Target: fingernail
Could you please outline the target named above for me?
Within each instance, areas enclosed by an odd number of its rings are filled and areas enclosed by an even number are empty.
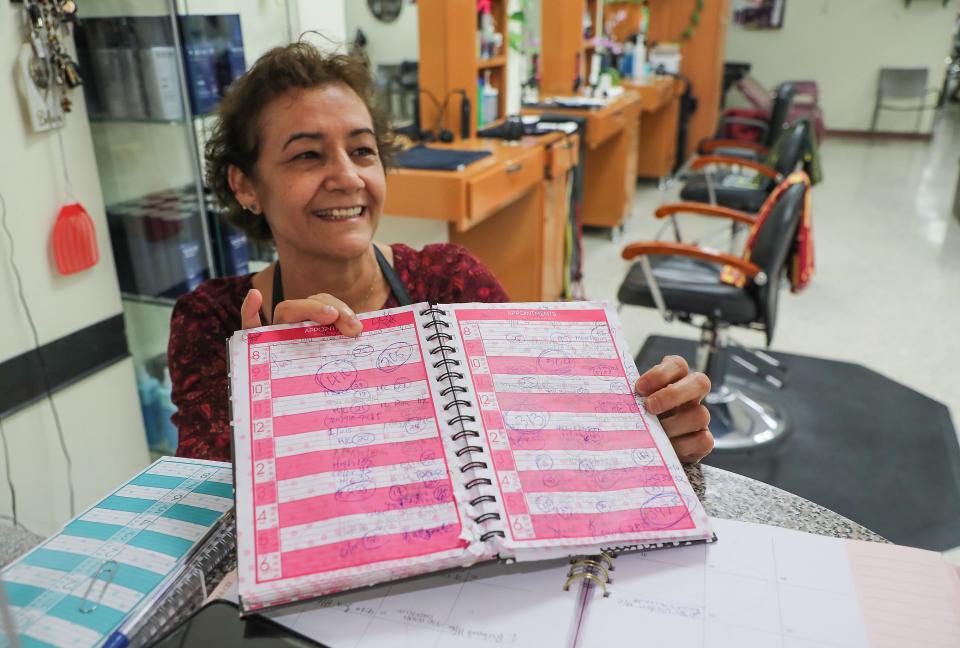
[[[643,399],[643,403],[645,408],[649,413],[654,414],[658,414],[658,403],[652,395]]]
[[[355,314],[353,310],[348,306],[344,306],[344,312],[347,316],[351,317],[355,316]]]

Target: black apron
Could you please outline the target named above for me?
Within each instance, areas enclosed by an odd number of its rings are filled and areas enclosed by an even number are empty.
[[[400,306],[410,305],[412,301],[398,275],[377,246],[373,245],[378,265],[392,293],[397,300]],[[281,269],[279,261],[276,261],[273,281],[271,323],[277,306],[284,300],[283,295]]]

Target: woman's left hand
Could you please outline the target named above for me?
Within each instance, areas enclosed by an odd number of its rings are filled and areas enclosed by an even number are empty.
[[[664,357],[660,364],[656,365],[640,376],[635,386],[636,393],[644,397],[647,411],[658,416],[680,460],[686,463],[696,463],[712,451],[714,444],[713,437],[708,428],[710,417],[709,411],[701,403],[710,390],[710,380],[705,374],[698,372],[690,373],[687,363],[681,356],[672,355]]]

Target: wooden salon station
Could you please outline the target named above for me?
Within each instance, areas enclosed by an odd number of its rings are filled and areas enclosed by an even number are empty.
[[[641,122],[643,126],[642,135],[638,138],[636,174],[639,178],[654,178],[662,181],[671,175],[678,158],[677,153],[677,133],[679,122],[680,100],[685,88],[685,82],[673,76],[654,76],[642,80],[626,79],[621,82],[626,90],[640,97]]]
[[[583,150],[583,225],[620,229],[630,212],[637,176],[664,179],[690,151],[676,151],[677,119],[684,82],[669,76],[624,81],[625,92],[598,108],[541,107],[547,97],[572,97],[577,83],[589,78],[588,62],[594,52],[593,33],[584,33],[584,11],[591,11],[593,29],[602,24],[603,12],[617,5],[596,0],[550,0],[542,12],[540,107],[523,108],[523,114],[553,113],[585,118],[584,141],[556,133],[512,141],[477,138],[477,112],[482,100],[477,80],[496,90],[497,119],[483,123],[484,127],[500,123],[506,111],[507,81],[507,0],[491,0],[492,23],[499,34],[499,47],[479,53],[477,0],[418,0],[420,111],[420,125],[425,130],[449,129],[455,141],[429,146],[488,151],[492,154],[457,171],[393,170],[389,175],[385,214],[447,221],[450,241],[464,245],[494,271],[514,301],[563,299],[564,295],[569,172]],[[721,88],[726,0],[708,4],[693,37],[681,43],[681,72],[689,79],[701,103],[689,124],[688,148],[709,134],[717,115]],[[689,16],[696,0],[650,0],[651,24],[648,40],[675,40]],[[466,138],[461,136],[461,96],[469,98],[471,115]]]
[[[476,45],[477,13],[475,0],[419,0],[418,7],[420,41],[420,86],[443,103],[446,98],[448,106],[441,116],[436,105],[427,97],[421,97],[420,116],[424,129],[439,124],[453,132],[455,141],[447,144],[433,142],[430,146],[469,150],[487,150],[492,154],[455,171],[400,169],[389,172],[385,214],[448,221],[449,241],[464,245],[496,274],[513,301],[559,300],[564,297],[565,242],[568,208],[568,170],[578,162],[579,139],[555,133],[539,137],[525,136],[517,141],[476,138],[476,117],[471,120],[469,138],[460,138],[460,92],[467,92],[474,112],[479,103],[477,78],[484,77],[499,90],[499,115],[504,116],[507,74],[506,53],[502,50],[487,58],[479,58]],[[506,0],[492,0],[494,23],[506,42]]]
[[[635,187],[640,127],[640,96],[627,92],[599,108],[577,108],[541,107],[545,99],[552,97],[573,97],[578,78],[582,81],[589,77],[588,62],[593,53],[592,34],[583,34],[583,17],[586,10],[592,12],[594,29],[598,22],[598,0],[553,0],[541,11],[541,69],[540,90],[541,106],[523,108],[523,114],[565,114],[586,119],[584,163],[584,199],[582,221],[584,225],[611,228],[620,228],[630,211]]]

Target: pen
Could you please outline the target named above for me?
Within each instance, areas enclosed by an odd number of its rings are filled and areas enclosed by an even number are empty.
[[[131,638],[143,627],[156,606],[190,569],[194,569],[188,559],[174,571],[169,574],[162,584],[155,590],[149,598],[142,603],[139,610],[125,621],[107,637],[102,648],[126,648],[130,643]]]
[[[216,552],[225,543],[232,546],[235,542],[230,523],[231,516],[228,515],[215,527],[210,530],[206,538],[184,561],[180,566],[167,576],[149,598],[142,603],[139,610],[124,622],[107,637],[101,648],[126,648],[136,634],[146,626],[152,614],[156,613],[160,604],[165,600],[172,589],[185,585],[191,576],[196,572],[203,583],[204,575],[204,558],[211,552]]]

